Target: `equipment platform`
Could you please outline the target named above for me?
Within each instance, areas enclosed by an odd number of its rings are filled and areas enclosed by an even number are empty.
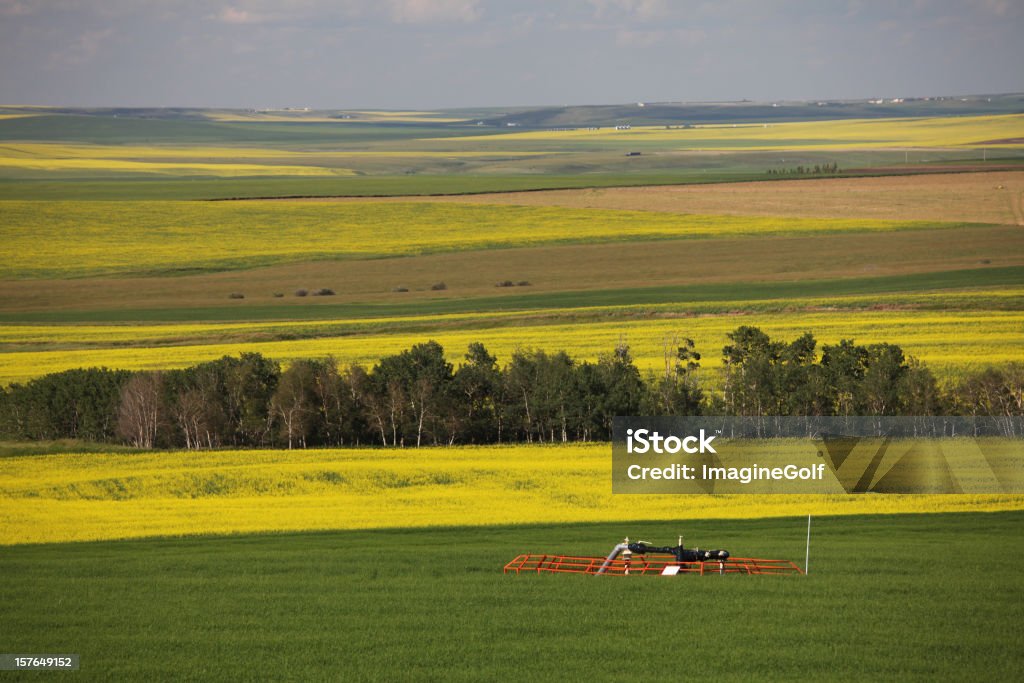
[[[523,554],[505,565],[503,573],[550,573],[601,574],[621,576],[632,575],[662,575],[667,576],[683,574],[710,575],[739,574],[756,575],[803,574],[802,570],[792,561],[772,559],[731,557],[727,559],[691,562],[679,562],[671,556],[659,557],[637,556],[627,559],[620,558],[612,560],[602,557],[585,557],[533,554]]]

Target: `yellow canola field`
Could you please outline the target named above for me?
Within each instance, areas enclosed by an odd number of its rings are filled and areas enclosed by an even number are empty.
[[[33,142],[4,145],[0,152],[0,170],[57,172],[78,171],[117,173],[140,173],[229,177],[250,176],[351,176],[356,172],[347,166],[370,160],[455,159],[497,159],[532,156],[542,152],[524,151],[497,152],[476,150],[460,150],[456,144],[451,150],[420,151],[398,150],[292,150],[259,148],[167,145],[104,145]]]
[[[849,337],[862,344],[884,342],[895,343],[942,375],[952,375],[959,369],[1024,360],[1024,311],[968,312],[895,311],[766,313],[753,313],[682,318],[628,319],[598,322],[492,327],[484,325],[479,329],[437,330],[425,333],[401,332],[269,342],[249,342],[130,348],[105,348],[0,353],[0,386],[71,368],[100,366],[136,370],[179,368],[243,352],[259,352],[286,364],[293,359],[333,356],[343,363],[374,364],[381,356],[397,353],[414,344],[432,339],[442,343],[451,362],[461,362],[469,343],[480,341],[505,364],[516,349],[565,350],[580,360],[595,360],[599,354],[611,352],[621,339],[628,343],[640,369],[656,370],[663,368],[663,340],[670,335],[694,338],[705,369],[721,367],[720,350],[727,342],[726,334],[743,325],[759,326],[774,338],[791,340],[810,330],[821,344],[833,344]]]
[[[884,231],[935,227],[935,223],[861,219],[825,219],[665,214],[639,211],[579,209],[494,205],[399,202],[364,203],[251,201],[243,202],[206,202],[0,201],[0,240],[5,246],[5,257],[0,264],[0,279],[203,269],[241,268],[280,262],[416,254],[552,244],[834,232]]]
[[[834,310],[833,316],[864,315],[863,311],[842,309],[919,308],[977,312],[964,314],[974,321],[982,310],[1024,309],[1024,286],[1008,286],[1004,288],[863,295],[822,298],[777,299],[604,306],[558,307],[512,311],[494,311],[339,319],[147,324],[0,324],[0,353],[5,345],[53,344],[64,347],[132,344],[138,346],[157,343],[191,344],[222,337],[261,335],[267,337],[278,335],[325,337],[372,332],[376,329],[413,325],[480,328],[486,326],[526,325],[573,318],[581,322],[602,317],[686,317],[696,314],[719,314],[723,311],[766,311],[765,315],[780,316],[780,310]]]
[[[307,150],[248,147],[235,147],[192,145],[125,145],[75,144],[48,142],[4,144],[0,158],[7,164],[17,166],[21,164],[93,161],[99,166],[103,160],[161,161],[172,160],[193,160],[197,162],[215,162],[220,165],[239,160],[253,160],[283,162],[310,161],[322,161],[331,159],[358,158],[424,157],[431,158],[466,157],[493,157],[497,154],[491,151],[469,150],[436,151],[323,149]],[[515,152],[502,152],[497,156],[536,156],[542,152],[519,151]]]
[[[751,518],[777,516],[1008,510],[1024,508],[1024,495],[858,496],[739,495],[729,496],[612,495],[610,444],[579,445],[365,450],[166,452],[147,454],[80,454],[5,458],[0,461],[0,545],[166,536],[310,530],[693,519],[698,518]]]
[[[626,130],[617,130],[612,127],[593,129],[582,128],[564,131],[535,131],[488,136],[485,140],[505,142],[611,140],[666,143],[665,149],[671,149],[670,143],[679,143],[681,149],[692,149],[736,151],[745,147],[767,150],[796,149],[862,149],[920,147],[955,147],[1018,148],[1024,146],[1020,140],[1024,135],[1024,114],[1006,115],[899,119],[860,119],[804,122],[710,125],[667,129],[663,126],[639,126]],[[1018,142],[993,142],[1015,138]]]
[[[194,175],[231,177],[236,176],[321,176],[354,175],[354,170],[295,165],[277,165],[225,163],[179,162],[154,162],[123,160],[72,158],[36,158],[0,156],[0,168],[15,168],[23,170],[50,171],[82,170],[93,171],[158,173],[178,175]]]

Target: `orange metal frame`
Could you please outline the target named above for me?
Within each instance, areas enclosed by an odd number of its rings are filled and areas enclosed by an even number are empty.
[[[635,555],[629,559],[618,558],[611,561],[603,574],[616,576],[637,575],[660,575],[668,566],[679,566],[678,574],[716,575],[733,574],[762,575],[787,574],[804,574],[793,561],[772,559],[731,557],[723,561],[678,563],[673,557],[651,557],[644,555]],[[504,573],[556,573],[597,574],[607,559],[600,557],[584,557],[532,554],[524,554],[519,556],[504,566]]]

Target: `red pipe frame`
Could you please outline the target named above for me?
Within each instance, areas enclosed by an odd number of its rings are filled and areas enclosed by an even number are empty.
[[[793,561],[772,559],[731,557],[724,561],[714,561],[679,563],[673,558],[646,557],[634,555],[631,559],[617,559],[610,561],[603,574],[617,576],[637,574],[642,575],[661,575],[666,567],[679,566],[678,574],[718,575],[731,574],[766,575],[804,573]],[[558,573],[597,574],[606,561],[606,558],[531,554],[518,556],[504,566],[504,573]]]

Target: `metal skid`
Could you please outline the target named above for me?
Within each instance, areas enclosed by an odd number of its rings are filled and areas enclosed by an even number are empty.
[[[672,557],[658,558],[647,557],[627,559],[617,559],[610,562],[603,572],[599,571],[606,561],[604,557],[581,557],[539,554],[525,554],[519,556],[504,566],[504,573],[551,573],[602,574],[619,576],[634,575],[669,575],[686,574],[709,575],[739,574],[756,575],[783,574],[803,574],[802,570],[792,561],[772,559],[731,557],[723,561],[714,561],[679,563]]]

